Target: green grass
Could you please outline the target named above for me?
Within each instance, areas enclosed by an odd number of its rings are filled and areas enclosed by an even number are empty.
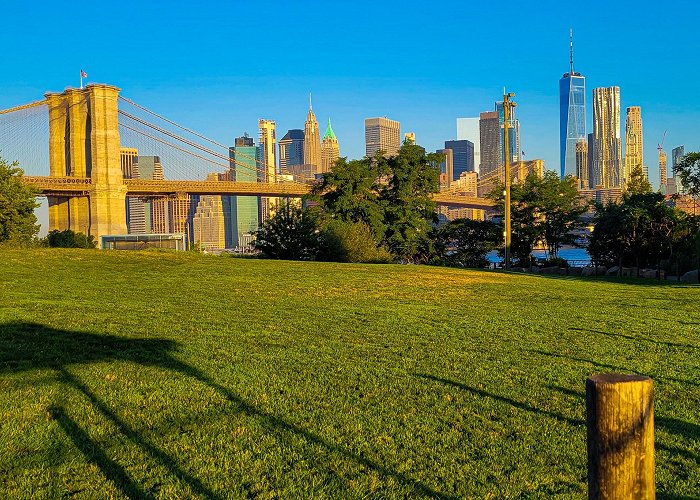
[[[585,379],[590,374],[610,371],[649,374],[655,379],[657,484],[661,498],[697,498],[700,486],[700,288],[645,282],[622,283],[393,265],[351,265],[234,259],[186,254],[37,250],[0,252],[0,497],[65,497],[325,497],[332,498],[441,496],[446,497],[585,497],[586,489]]]

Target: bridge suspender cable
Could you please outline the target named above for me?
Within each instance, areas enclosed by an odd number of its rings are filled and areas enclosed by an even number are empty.
[[[208,138],[192,130],[182,126],[142,106],[129,99],[119,95],[119,99],[120,99],[136,107],[141,110],[154,116],[193,135],[205,140],[215,145],[223,148],[228,149],[228,147],[215,141]]]
[[[232,161],[230,157],[219,153],[175,134],[159,127],[119,109],[119,114],[155,130],[172,138],[184,143],[212,156],[222,159],[228,162]],[[239,166],[258,173],[264,173],[263,170],[239,163],[234,160]],[[161,142],[176,147],[175,146],[164,141],[159,141]],[[186,150],[178,148],[180,151],[187,152]],[[128,127],[131,130],[136,131],[135,129]]]
[[[46,100],[42,100],[26,104],[3,110],[0,110],[0,115],[8,114],[14,112],[35,107],[41,106],[46,104]]]

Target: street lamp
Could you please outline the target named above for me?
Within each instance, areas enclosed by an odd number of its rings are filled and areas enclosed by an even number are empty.
[[[504,147],[503,151],[504,161],[505,187],[505,200],[504,247],[505,269],[510,271],[511,263],[511,181],[510,160],[509,137],[510,120],[511,108],[515,107],[516,103],[510,101],[510,98],[514,97],[515,93],[508,93],[504,92],[503,104],[504,122],[503,126],[504,130]]]

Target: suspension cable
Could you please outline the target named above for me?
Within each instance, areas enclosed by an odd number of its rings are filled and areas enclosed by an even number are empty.
[[[32,102],[27,104],[22,105],[7,109],[3,110],[0,110],[0,115],[6,114],[26,109],[28,109],[46,104],[46,100]]]

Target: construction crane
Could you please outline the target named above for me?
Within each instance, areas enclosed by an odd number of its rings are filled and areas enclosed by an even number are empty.
[[[663,144],[665,140],[665,135],[666,137],[667,130],[664,130],[664,131],[661,143],[658,144],[657,148],[660,154],[663,148]]]

